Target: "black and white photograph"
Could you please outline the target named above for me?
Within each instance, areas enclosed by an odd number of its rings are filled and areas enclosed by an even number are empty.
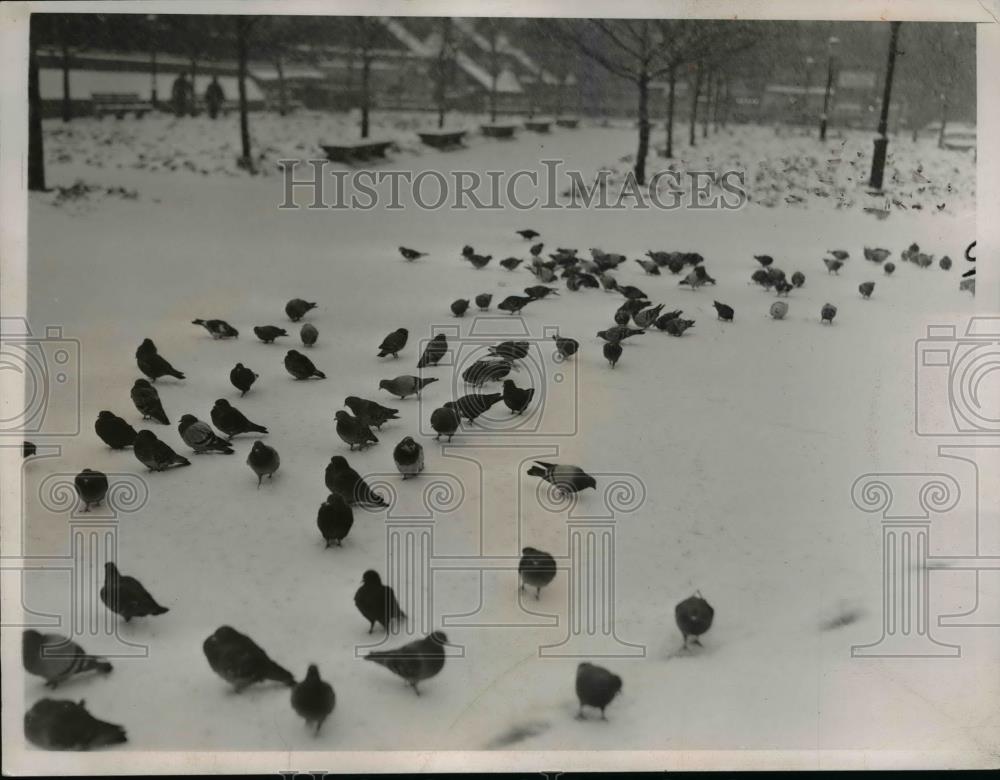
[[[12,2],[0,7],[0,437],[4,774],[251,773],[279,776],[394,772],[997,768],[1000,756],[1000,290],[995,260],[1000,249],[1000,6],[997,2],[701,3],[192,2]]]

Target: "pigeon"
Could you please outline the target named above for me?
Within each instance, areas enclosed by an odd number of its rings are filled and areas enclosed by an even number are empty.
[[[579,342],[571,338],[552,335],[555,342],[557,352],[561,358],[568,359],[577,353],[579,349]]]
[[[408,683],[419,696],[418,683],[436,676],[444,668],[445,658],[444,646],[449,644],[446,634],[440,631],[435,631],[426,637],[407,644],[397,649],[384,651],[373,651],[366,656],[366,660],[372,661],[388,669]]]
[[[326,378],[326,374],[317,369],[310,359],[301,353],[295,350],[289,350],[284,359],[284,365],[289,374],[291,374],[295,380],[305,380],[314,376],[321,380]]]
[[[133,402],[137,409],[142,415],[143,420],[152,419],[166,425],[171,424],[164,410],[157,391],[147,379],[137,379],[132,388],[130,394]]]
[[[398,443],[393,451],[393,460],[404,481],[411,476],[417,476],[424,468],[424,460],[423,447],[411,437],[407,436]]]
[[[488,264],[492,258],[492,255],[480,255],[476,253],[473,253],[464,257],[470,262],[476,270],[480,270]]]
[[[238,331],[224,320],[216,319],[202,320],[204,319],[194,319],[191,324],[199,325],[205,328],[211,335],[214,340],[229,338],[238,338]]]
[[[468,299],[457,299],[450,304],[451,313],[456,317],[462,317],[468,309],[470,303]]]
[[[401,246],[398,248],[401,255],[408,261],[413,261],[422,257],[427,256],[428,253],[419,251]]]
[[[823,258],[823,261],[827,268],[829,273],[839,274],[839,270],[843,265],[843,261],[837,259]]]
[[[138,580],[130,576],[121,574],[114,563],[108,561],[105,565],[105,581],[99,593],[101,600],[109,610],[123,617],[126,623],[135,617],[157,616],[168,612],[169,608],[160,606]]]
[[[402,400],[412,395],[416,395],[419,397],[421,390],[429,384],[438,381],[437,377],[422,378],[417,376],[409,375],[403,375],[390,379],[384,379],[379,381],[379,388],[385,390],[393,395],[398,395]]]
[[[661,330],[666,330],[667,324],[671,321],[679,318],[682,314],[682,310],[673,310],[675,311],[668,312],[660,316],[655,323],[656,327]]]
[[[598,331],[596,335],[608,342],[619,342],[635,335],[644,335],[645,331],[638,329],[633,329],[626,326],[616,326],[602,331]]]
[[[91,506],[99,506],[108,493],[109,485],[107,476],[101,472],[86,468],[77,474],[74,480],[76,491],[80,499],[84,504],[84,512],[89,511]]]
[[[678,317],[665,322],[662,329],[669,334],[676,337],[682,336],[684,332],[695,324],[695,320],[688,320]]]
[[[532,547],[524,547],[518,569],[521,581],[521,591],[526,585],[536,589],[536,599],[540,598],[541,589],[553,581],[557,572],[555,559],[548,553]]]
[[[895,270],[895,263],[889,262],[884,265],[884,271],[886,275],[891,275]]]
[[[631,315],[633,315],[651,305],[649,301],[640,298],[626,300],[619,309],[621,311],[625,311]]]
[[[529,240],[536,238],[541,234],[536,231],[531,229],[523,229],[515,231],[517,234],[521,235],[524,239]]]
[[[658,304],[658,305],[645,308],[632,314],[632,319],[639,328],[645,329],[654,324],[657,318],[664,307],[664,304]]]
[[[230,381],[236,389],[241,390],[241,397],[245,396],[259,376],[251,370],[247,368],[241,363],[237,363],[230,373]]]
[[[276,338],[288,336],[286,329],[271,325],[254,326],[253,330],[258,339],[264,343],[269,344],[274,342]]]
[[[509,271],[513,271],[522,263],[521,259],[512,257],[508,257],[500,261],[500,265],[504,268]]]
[[[861,295],[863,299],[869,299],[873,291],[875,286],[875,282],[871,281],[867,281],[860,284],[858,288]]]
[[[719,320],[732,322],[734,317],[734,311],[732,307],[714,300],[713,304],[717,312]]]
[[[398,410],[382,406],[376,402],[363,399],[353,396],[345,398],[345,404],[363,425],[380,429],[385,422],[398,419]]]
[[[670,252],[647,250],[645,254],[659,267],[667,265],[676,253]]]
[[[457,411],[449,405],[433,410],[430,419],[430,424],[432,428],[436,433],[435,440],[439,440],[440,435],[447,435],[449,443],[460,424],[460,417]]]
[[[529,252],[534,257],[538,257],[541,253],[544,247],[544,243],[536,243],[530,247]]]
[[[672,258],[667,264],[668,269],[673,275],[677,275],[685,268],[685,264],[682,259],[676,259]]]
[[[689,286],[693,289],[697,289],[707,283],[715,285],[716,281],[710,276],[702,265],[697,265],[687,276],[677,284]]]
[[[392,588],[383,584],[380,576],[375,570],[368,570],[364,572],[361,588],[356,591],[354,599],[356,607],[366,620],[370,622],[369,635],[373,631],[375,623],[379,624],[388,632],[393,620],[405,619],[406,615],[401,609]]]
[[[123,449],[133,445],[137,432],[128,422],[109,411],[105,410],[100,412],[95,423],[95,431],[100,439],[112,449]]]
[[[178,429],[182,440],[197,454],[216,452],[233,455],[234,451],[226,441],[216,435],[210,426],[206,423],[197,419],[194,415],[186,414],[181,417]]]
[[[317,665],[310,663],[305,679],[293,688],[291,696],[291,704],[296,713],[306,721],[307,726],[314,727],[314,734],[318,735],[325,720],[332,712],[335,706],[336,698],[333,687],[320,678]]]
[[[461,256],[466,259],[476,253],[474,249],[471,245],[464,245],[461,251]]]
[[[821,322],[827,322],[831,324],[837,312],[837,307],[829,303],[825,303],[821,309]]]
[[[926,269],[933,263],[933,255],[922,253],[918,253],[912,260],[920,267]]]
[[[492,394],[470,394],[462,396],[456,401],[445,402],[444,406],[454,408],[461,418],[465,418],[474,423],[476,418],[486,412],[502,399],[502,393],[494,393]]]
[[[386,336],[383,340],[379,347],[378,357],[382,358],[391,354],[394,358],[398,358],[398,352],[404,348],[408,339],[408,330],[405,328],[399,328]]]
[[[874,248],[864,247],[864,258],[873,262],[880,263],[887,259],[887,257],[891,254],[891,250],[880,248]]]
[[[362,450],[370,443],[378,443],[378,439],[366,424],[362,423],[359,419],[342,410],[335,413],[336,431],[339,437],[350,446],[350,451],[354,450],[355,444]]]
[[[835,250],[827,250],[828,253],[838,260],[843,261],[847,260],[849,257],[849,252],[843,250],[837,249]]]
[[[532,400],[535,390],[534,388],[518,388],[513,380],[508,379],[503,382],[503,390],[502,392],[503,400],[512,413],[517,414],[521,414],[525,410]]]
[[[489,293],[483,293],[475,296],[475,303],[478,309],[482,311],[486,311],[489,309],[493,296]]]
[[[252,639],[227,625],[223,625],[203,642],[203,651],[212,670],[224,680],[232,685],[238,694],[250,685],[266,681],[274,681],[290,687],[296,685],[292,674],[272,660]]]
[[[127,742],[126,732],[122,727],[96,718],[86,709],[84,700],[77,702],[44,698],[34,703],[24,716],[24,732],[26,740],[36,747],[47,750],[70,750],[83,751]]]
[[[237,435],[253,432],[267,434],[268,429],[251,421],[241,412],[224,399],[217,399],[211,411],[211,418],[213,425],[230,439]]]
[[[613,318],[616,325],[625,326],[631,322],[632,318],[631,312],[623,307],[621,307],[615,311]]]
[[[620,677],[604,668],[587,662],[583,662],[578,665],[575,685],[579,706],[578,719],[584,719],[584,705],[600,709],[602,719],[606,720],[605,709],[622,690],[622,681]]]
[[[623,348],[620,342],[613,341],[611,342],[606,342],[603,346],[603,354],[605,358],[609,363],[612,369],[614,369],[623,352]]]
[[[488,348],[489,354],[506,359],[510,361],[517,360],[523,360],[527,355],[531,346],[528,341],[506,341]]]
[[[536,461],[535,465],[528,468],[527,475],[536,476],[553,485],[561,492],[565,494],[576,493],[587,488],[592,488],[596,490],[596,480],[576,465],[565,465]]]
[[[299,298],[295,298],[288,301],[285,307],[285,311],[287,315],[292,322],[297,322],[307,313],[316,307],[318,303],[312,302],[308,302]]]
[[[618,283],[614,276],[609,273],[600,273],[598,277],[602,289],[609,292],[613,292],[617,290]]]
[[[319,509],[317,517],[317,525],[326,543],[327,548],[334,544],[342,547],[342,542],[351,530],[354,521],[352,509],[340,495],[331,493]]]
[[[942,270],[947,271],[951,269],[952,265],[952,262],[949,256],[943,256],[939,261],[939,266]]]
[[[513,367],[513,363],[506,359],[500,358],[498,359],[489,359],[477,360],[465,369],[462,374],[463,381],[478,387],[488,382],[502,380],[509,375]]]
[[[800,288],[804,285],[805,281],[805,277],[803,273],[799,271],[792,273],[791,280],[792,285],[796,288]]]
[[[616,290],[624,295],[628,299],[647,299],[646,294],[640,289],[630,285],[622,286],[616,286]]]
[[[505,311],[512,315],[520,312],[527,304],[537,299],[530,296],[520,296],[512,295],[507,297],[498,305],[498,309]]]
[[[773,264],[774,261],[772,256],[767,255],[754,255],[754,259],[758,261],[761,266],[765,268]]]
[[[558,296],[559,294],[557,289],[544,285],[536,285],[524,288],[525,294],[536,300],[540,300],[545,298],[550,295]]]
[[[788,311],[788,304],[783,301],[776,301],[772,303],[769,311],[772,318],[776,320],[782,320]]]
[[[172,367],[170,363],[160,356],[154,343],[147,337],[135,352],[139,370],[152,381],[164,376],[170,376],[180,379],[185,379],[185,375]]]
[[[428,365],[438,365],[441,360],[446,354],[448,349],[447,338],[443,332],[434,336],[427,344],[422,355],[417,364],[417,368],[422,368]]]
[[[95,671],[105,674],[110,673],[113,667],[106,659],[88,654],[78,645],[69,639],[58,634],[43,634],[33,629],[26,629],[22,635],[22,658],[25,671],[33,675],[44,678],[46,687],[54,689],[61,683],[78,674]]]
[[[781,295],[783,294],[787,297],[788,293],[793,289],[793,285],[783,279],[779,279],[774,284],[774,288],[777,295]]]
[[[714,615],[714,610],[698,591],[693,595],[677,604],[675,608],[675,619],[678,627],[682,634],[684,642],[683,648],[687,649],[690,638],[691,643],[701,646],[699,637],[710,629]]]
[[[280,466],[280,458],[278,452],[258,439],[253,445],[248,455],[246,462],[258,477],[258,490],[265,475],[271,480]]]
[[[773,285],[772,278],[766,269],[757,269],[751,276],[751,280],[756,284],[768,289]]]
[[[638,259],[634,259],[636,263],[639,264],[647,275],[661,275],[659,265],[654,261]]]
[[[343,456],[333,456],[325,471],[325,484],[329,491],[339,495],[350,505],[369,505],[379,507],[385,507],[389,505],[381,496],[374,492],[361,476],[351,467]]]
[[[33,457],[37,452],[37,447],[33,442],[25,440],[22,444],[22,458],[28,458]]]
[[[309,322],[303,324],[300,330],[300,338],[304,346],[309,347],[314,346],[318,338],[318,331],[316,327]]]
[[[144,429],[138,432],[133,446],[133,452],[138,460],[151,471],[163,471],[175,466],[181,467],[191,465],[188,459],[177,454],[169,445],[158,439],[152,431]]]

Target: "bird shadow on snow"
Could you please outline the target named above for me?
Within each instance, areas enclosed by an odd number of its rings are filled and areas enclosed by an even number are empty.
[[[494,750],[508,748],[519,743],[542,734],[550,728],[549,722],[534,721],[515,724],[486,744],[483,749]]]

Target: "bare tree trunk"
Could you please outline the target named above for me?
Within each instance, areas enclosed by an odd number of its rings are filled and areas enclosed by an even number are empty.
[[[638,98],[639,139],[634,171],[637,184],[645,184],[646,159],[648,152],[650,130],[648,108],[648,92],[649,76],[642,72],[637,83],[639,93]]]
[[[242,156],[241,161],[244,167],[251,173],[255,173],[251,152],[251,144],[249,131],[247,91],[246,86],[249,40],[248,42],[250,21],[244,19],[237,19],[238,94],[239,98],[240,126]]]
[[[689,129],[689,145],[693,147],[696,146],[697,115],[698,103],[700,96],[703,71],[703,66],[700,61],[696,67],[697,69],[693,88],[690,108]]]
[[[361,138],[366,140],[369,136],[370,128],[370,83],[371,57],[368,51],[362,51],[362,94],[361,117]]]
[[[279,116],[286,116],[288,112],[287,103],[287,98],[286,85],[284,77],[283,60],[280,52],[275,55],[276,72],[278,81],[279,103]]]
[[[451,18],[445,17],[442,21],[441,46],[438,58],[437,89],[438,115],[438,129],[443,129],[445,120],[447,93],[447,86],[449,79],[448,66],[450,59],[451,31]]]
[[[151,96],[150,101],[153,107],[156,108],[158,103],[157,78],[157,53],[155,47],[151,52],[150,67],[151,65]]]
[[[714,75],[710,71],[707,75],[706,103],[702,121],[702,138],[707,140],[708,134],[708,126],[709,124],[713,95]]]
[[[198,115],[198,97],[196,77],[198,70],[198,65],[197,58],[192,56],[190,61],[191,83],[191,97],[190,114],[192,117]]]
[[[665,155],[668,159],[673,157],[673,139],[676,77],[677,65],[670,66],[668,80],[669,85],[668,94],[666,125],[667,133]]]
[[[72,106],[70,88],[70,56],[68,44],[64,41],[62,44],[62,82],[63,86],[62,109],[62,120],[67,123],[71,121],[72,117]]]
[[[942,93],[941,100],[941,111],[940,126],[938,136],[937,145],[939,149],[943,147],[946,127],[948,119],[949,109],[949,104],[946,93]]]
[[[28,142],[28,161],[27,182],[29,191],[46,191],[43,142],[41,101],[39,83],[39,68],[35,46],[32,44],[29,55],[28,110],[29,137]]]
[[[722,74],[716,76],[714,95],[714,100],[712,110],[712,129],[713,133],[717,132],[719,128],[719,124],[720,110],[722,91],[724,87]]]

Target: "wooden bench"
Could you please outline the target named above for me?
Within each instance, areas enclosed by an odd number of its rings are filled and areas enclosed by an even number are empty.
[[[579,126],[579,119],[575,118],[557,118],[555,121],[557,126],[562,128],[575,129]]]
[[[114,114],[118,119],[122,119],[128,113],[133,113],[137,118],[141,118],[146,113],[152,110],[152,104],[139,98],[137,93],[92,93],[91,100],[94,114],[100,119],[106,114]]]
[[[444,149],[462,145],[466,133],[465,129],[456,131],[440,131],[418,132],[418,135],[422,143],[437,149]]]
[[[487,124],[481,126],[481,130],[484,136],[495,138],[506,139],[513,138],[515,133],[516,125]]]
[[[545,121],[537,121],[529,120],[524,123],[525,128],[531,131],[541,133],[548,133],[550,130],[551,122]]]
[[[339,162],[365,161],[375,158],[384,158],[387,149],[393,145],[393,141],[365,141],[352,143],[320,144],[330,161]]]

